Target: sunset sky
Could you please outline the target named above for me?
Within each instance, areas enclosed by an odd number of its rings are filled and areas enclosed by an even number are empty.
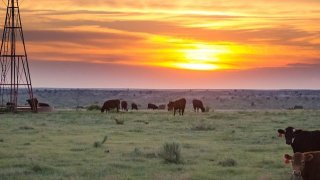
[[[97,0],[93,1],[83,0],[42,0],[38,1],[22,0],[20,9],[22,17],[30,64],[32,80],[35,87],[107,88],[150,88],[177,89],[181,88],[208,89],[223,89],[230,88],[253,89],[320,89],[320,0],[169,0]],[[6,8],[2,2],[0,21],[1,28],[3,26]]]

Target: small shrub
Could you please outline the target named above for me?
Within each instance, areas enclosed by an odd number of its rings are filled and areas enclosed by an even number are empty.
[[[125,124],[124,123],[124,120],[120,120],[115,118],[114,121],[115,119],[116,124],[121,125]]]
[[[224,160],[219,162],[218,165],[225,167],[233,167],[237,165],[237,162],[233,159],[226,159]]]
[[[166,163],[173,163],[178,164],[182,163],[181,150],[180,145],[178,143],[172,142],[174,143],[166,143],[164,144],[162,149],[160,153],[160,157],[164,159]]]
[[[95,148],[99,148],[100,147],[107,141],[108,137],[109,136],[105,136],[103,140],[100,142],[99,141],[95,141],[93,145]]]
[[[2,139],[0,139],[0,142],[4,142],[4,140]]]
[[[86,108],[88,111],[92,111],[101,110],[101,107],[98,105],[91,105]]]
[[[32,167],[32,171],[36,172],[37,173],[44,171],[43,170],[40,165],[33,165]]]

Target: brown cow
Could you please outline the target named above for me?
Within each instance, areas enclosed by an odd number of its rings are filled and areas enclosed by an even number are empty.
[[[193,103],[193,107],[195,112],[199,112],[200,108],[201,110],[201,112],[205,112],[205,109],[202,101],[200,100],[195,99],[191,102]]]
[[[320,153],[319,151],[315,151],[313,152],[299,153],[301,152],[296,153],[292,156],[286,154],[284,157],[287,163],[291,162],[293,171],[292,176],[292,180],[302,180],[300,179],[307,180],[320,180]]]
[[[168,111],[170,111],[174,110],[174,117],[175,115],[177,110],[179,111],[179,115],[182,115],[183,117],[186,105],[186,100],[187,99],[183,98],[181,99],[180,99],[176,101],[172,102],[171,100],[169,103],[167,106],[168,106]]]
[[[37,99],[38,98],[34,98],[26,100],[30,106],[32,111],[38,112],[37,111],[38,103],[39,103]]]
[[[158,106],[154,104],[149,103],[148,105],[148,109],[150,109],[154,110],[158,109]]]
[[[132,103],[131,106],[132,110],[138,110],[138,105],[136,103]]]
[[[122,101],[121,104],[121,109],[127,111],[128,111],[128,103],[126,101]]]
[[[118,112],[119,112],[120,106],[120,100],[118,99],[114,100],[110,100],[106,101],[101,109],[102,114],[105,110],[107,112],[112,109],[116,109],[117,111]]]

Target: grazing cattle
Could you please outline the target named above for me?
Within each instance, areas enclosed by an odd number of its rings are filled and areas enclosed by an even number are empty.
[[[158,109],[158,106],[150,103],[148,105],[148,109],[150,109],[154,110]]]
[[[41,107],[50,107],[50,105],[46,103],[39,103],[38,106]]]
[[[38,98],[31,98],[33,99],[28,99],[27,101],[30,106],[32,111],[37,111],[38,103],[39,103],[37,99]]]
[[[172,102],[171,100],[169,103],[167,106],[168,106],[168,111],[172,111],[173,109],[174,113],[174,117],[175,115],[177,110],[179,111],[179,115],[182,115],[183,117],[186,105],[186,100],[187,99],[183,98],[181,99],[180,99],[176,101]]]
[[[10,102],[6,103],[6,105],[8,108],[16,106],[15,105],[15,103],[11,103]]]
[[[105,110],[107,112],[112,109],[116,109],[117,111],[118,112],[119,112],[120,106],[120,100],[116,99],[117,100],[109,100],[104,103],[101,109],[102,114]]]
[[[298,130],[292,127],[288,127],[284,130],[280,129],[278,129],[279,137],[281,137],[284,135],[286,140],[286,144],[291,145],[294,153],[299,152],[303,153],[305,152],[316,151],[320,151],[320,131],[310,131]]]
[[[138,105],[134,103],[132,103],[131,106],[132,110],[138,110]]]
[[[203,105],[202,101],[195,99],[191,102],[193,103],[193,107],[195,112],[199,112],[200,109],[202,111],[200,112],[205,112],[205,109]]]
[[[292,174],[292,180],[320,180],[320,153],[319,151],[317,152],[313,152],[299,153],[301,152],[296,153],[292,156],[286,154],[284,157],[287,163],[291,162],[293,171]]]
[[[290,110],[301,110],[305,108],[303,106],[299,106],[297,105],[291,108],[288,109]]]
[[[305,108],[303,106],[299,106],[297,105],[293,107],[294,110],[303,109]]]
[[[160,105],[159,106],[160,111],[161,110],[165,110],[166,109],[166,105],[164,104]]]
[[[126,101],[122,101],[121,104],[121,109],[127,111],[128,111],[128,103]]]

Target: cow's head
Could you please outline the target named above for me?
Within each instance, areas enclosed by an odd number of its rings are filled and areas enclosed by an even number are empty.
[[[303,173],[304,173],[305,163],[308,162],[312,161],[314,157],[313,154],[309,153],[296,153],[292,156],[288,155],[289,154],[284,155],[284,156],[286,163],[290,163],[291,161],[293,172],[292,171],[293,178],[294,180],[301,179],[302,179]]]
[[[167,106],[168,107],[168,111],[172,111],[173,109],[173,103],[174,102],[170,101]]]
[[[285,136],[286,142],[286,144],[291,145],[294,139],[295,134],[296,130],[296,129],[292,127],[288,127],[284,130],[282,129],[278,129],[279,137]]]

